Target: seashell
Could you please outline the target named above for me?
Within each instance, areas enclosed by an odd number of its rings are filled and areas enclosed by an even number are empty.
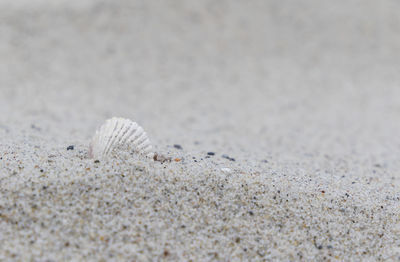
[[[152,147],[150,141],[147,136],[142,127],[140,127],[137,123],[128,119],[112,117],[114,118],[109,119],[98,129],[93,137],[89,147],[89,158],[103,159],[110,155],[110,153],[117,149],[122,148],[127,149],[136,153],[151,157],[154,155],[151,151]]]

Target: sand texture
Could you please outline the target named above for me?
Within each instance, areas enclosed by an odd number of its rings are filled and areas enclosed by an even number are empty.
[[[302,1],[193,1],[166,0],[162,1],[82,1],[19,0],[0,3],[0,261],[389,261],[400,261],[400,35],[399,2],[367,0],[333,1],[308,0]],[[127,152],[114,152],[110,158],[99,161],[88,158],[88,144],[96,129],[112,116],[131,118],[145,129],[157,153],[172,160],[161,162]]]

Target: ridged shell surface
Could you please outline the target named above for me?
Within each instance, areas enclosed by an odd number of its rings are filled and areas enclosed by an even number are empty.
[[[142,127],[140,127],[137,123],[127,119],[114,117],[114,118],[109,119],[98,129],[93,137],[89,147],[89,157],[96,159],[103,159],[110,155],[110,153],[119,148],[124,148],[139,154],[150,156],[152,155],[152,147],[150,141],[147,136]]]

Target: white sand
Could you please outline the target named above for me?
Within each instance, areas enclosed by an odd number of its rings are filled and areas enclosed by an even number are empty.
[[[400,39],[399,2],[395,1],[356,0],[346,1],[217,1],[58,1],[19,1],[0,1],[0,260],[32,261],[169,260],[174,261],[309,260],[400,260]],[[160,153],[182,161],[163,164],[125,154],[97,163],[87,158],[88,142],[97,127],[111,116],[129,117],[142,125]],[[208,151],[216,152],[214,156],[206,157]],[[68,145],[75,145],[74,150],[67,151]],[[230,161],[223,154],[236,159]],[[183,149],[173,148],[178,143]]]

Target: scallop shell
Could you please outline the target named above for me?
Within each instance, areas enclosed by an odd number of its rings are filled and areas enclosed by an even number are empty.
[[[151,151],[152,147],[150,141],[147,136],[142,127],[140,127],[137,123],[127,119],[114,117],[114,118],[109,119],[98,129],[93,137],[89,147],[89,157],[96,159],[103,159],[110,155],[110,153],[119,148],[125,148],[136,153],[145,155],[152,157],[153,153]]]

